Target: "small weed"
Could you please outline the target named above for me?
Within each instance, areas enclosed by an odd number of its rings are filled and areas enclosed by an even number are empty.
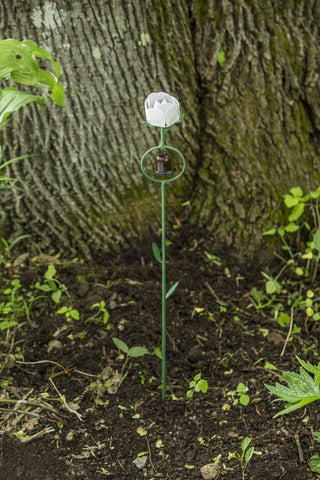
[[[57,313],[58,314],[64,315],[67,322],[71,321],[72,319],[77,320],[79,320],[79,314],[78,310],[71,308],[73,307],[68,307],[64,306],[58,310]]]
[[[204,379],[201,378],[201,373],[196,374],[193,379],[189,384],[189,389],[186,394],[187,398],[193,398],[195,392],[197,393],[201,392],[203,393],[207,393],[208,389],[208,382]]]
[[[94,319],[99,317],[102,316],[102,320],[104,324],[107,324],[109,319],[109,313],[106,309],[105,307],[106,307],[105,301],[101,301],[94,304],[89,308],[93,309],[97,309],[98,310],[92,318]],[[108,325],[107,328],[109,329],[112,327]]]
[[[316,366],[302,360],[298,357],[296,357],[300,364],[301,365],[299,374],[294,372],[285,372],[281,378],[287,382],[289,386],[287,387],[276,382],[276,386],[265,385],[270,392],[278,397],[275,401],[283,401],[287,403],[284,410],[277,413],[274,417],[275,418],[281,415],[287,414],[304,406],[312,402],[320,399],[320,363]],[[310,376],[308,372],[312,373],[314,377]]]
[[[242,472],[242,479],[245,480],[245,471],[249,462],[251,459],[254,452],[254,448],[253,446],[248,449],[248,447],[252,440],[253,439],[249,437],[245,437],[241,444],[241,450],[242,450],[241,454],[237,453],[239,452],[229,453],[228,459],[234,459],[238,460],[241,466]]]
[[[124,375],[125,368],[129,360],[133,358],[137,358],[151,353],[144,347],[136,346],[129,348],[127,344],[123,341],[117,338],[112,338],[113,341],[116,346],[120,350],[126,355],[124,363],[123,363],[120,375],[121,379],[118,385],[118,389],[124,380],[128,372],[127,371]]]
[[[70,301],[69,293],[68,295],[67,287],[63,284],[55,277],[57,272],[55,267],[53,264],[49,264],[47,269],[44,275],[45,279],[44,283],[41,284],[38,280],[34,286],[34,288],[47,293],[51,293],[51,297],[53,301],[57,304],[59,303],[63,294],[66,294]]]

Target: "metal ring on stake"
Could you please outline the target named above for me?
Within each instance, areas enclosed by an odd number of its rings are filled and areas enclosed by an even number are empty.
[[[141,162],[141,169],[144,175],[150,180],[154,182],[161,183],[167,183],[175,180],[179,178],[184,173],[186,166],[186,162],[183,154],[177,149],[171,146],[163,145],[159,145],[151,148],[147,151],[145,153],[142,157]],[[167,150],[165,149],[171,150],[179,154],[179,155],[182,160],[183,164],[181,172],[176,175],[172,178],[168,179],[159,179],[152,177],[145,171],[143,163],[147,155],[151,152],[155,150],[160,150],[158,149]]]

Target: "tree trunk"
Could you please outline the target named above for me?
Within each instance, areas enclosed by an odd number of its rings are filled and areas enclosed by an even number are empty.
[[[181,213],[181,203],[193,198],[192,219],[219,230],[229,240],[249,238],[257,240],[262,229],[273,221],[271,213],[289,187],[298,184],[305,185],[307,176],[316,182],[319,165],[319,58],[316,47],[319,43],[320,3],[312,0],[149,0],[128,2],[124,0],[40,1],[0,0],[0,25],[2,38],[31,39],[49,50],[62,65],[63,73],[61,80],[66,88],[66,106],[62,109],[47,102],[42,112],[36,105],[29,105],[14,115],[1,140],[5,158],[34,152],[42,155],[13,165],[10,174],[28,182],[23,192],[7,193],[4,201],[6,213],[4,228],[15,235],[29,232],[44,249],[67,250],[88,256],[117,243],[127,243],[133,237],[159,226],[160,214],[159,188],[144,178],[139,167],[140,157],[148,148],[159,143],[159,129],[148,129],[144,124],[144,100],[151,91],[166,91],[179,99],[187,119],[167,133],[167,141],[184,152],[188,162],[186,174],[168,188],[168,213],[172,215]],[[220,51],[225,53],[226,63],[221,67],[217,59]]]
[[[261,239],[261,233],[283,215],[279,209],[282,203],[282,195],[288,192],[290,187],[300,185],[307,189],[309,184],[319,183],[320,125],[320,58],[318,53],[320,18],[320,2],[312,0],[232,0],[204,1],[198,0],[193,11],[196,22],[195,47],[196,69],[200,72],[201,110],[201,135],[200,146],[201,166],[196,173],[196,199],[194,205],[194,216],[203,224],[213,226],[232,242],[242,240],[242,245],[253,244]],[[217,60],[219,51],[225,52],[225,64],[222,68]]]

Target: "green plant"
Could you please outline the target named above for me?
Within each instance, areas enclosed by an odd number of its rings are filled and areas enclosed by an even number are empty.
[[[79,311],[70,307],[64,306],[58,310],[57,313],[65,316],[67,322],[71,321],[72,319],[77,320],[79,320]]]
[[[62,85],[59,80],[61,73],[61,69],[59,63],[54,61],[50,53],[46,50],[38,46],[35,42],[28,40],[24,40],[20,42],[14,39],[0,39],[0,80],[12,80],[17,83],[31,86],[43,89],[48,88],[51,100],[58,105],[63,106],[64,90]],[[21,107],[31,102],[36,102],[41,105],[45,103],[45,97],[35,95],[19,90],[14,87],[9,87],[0,91],[0,127],[2,126],[10,114],[16,111]],[[40,68],[37,62],[37,58],[46,59],[51,65],[54,73]]]
[[[208,389],[208,382],[204,379],[201,378],[201,373],[196,374],[193,379],[189,384],[189,389],[186,394],[187,398],[193,398],[195,392],[198,393],[198,392],[207,393]]]
[[[233,405],[235,406],[239,403],[243,406],[247,406],[250,402],[250,398],[247,394],[248,390],[249,390],[247,386],[243,383],[240,382],[237,386],[236,391],[232,392],[233,401]]]
[[[8,265],[12,259],[12,255],[11,252],[14,247],[19,243],[25,239],[31,237],[31,235],[21,235],[14,240],[9,244],[5,238],[4,237],[0,237],[0,264]]]
[[[251,459],[254,452],[254,448],[253,446],[248,449],[248,447],[252,440],[253,439],[249,437],[245,437],[241,444],[241,455],[237,452],[231,453],[229,453],[228,459],[234,459],[238,460],[241,466],[242,472],[242,479],[244,480],[245,478],[245,471],[249,462]]]
[[[264,232],[264,236],[279,236],[283,244],[282,248],[287,251],[291,259],[294,260],[294,267],[295,273],[299,276],[309,276],[309,270],[312,269],[312,281],[314,281],[316,276],[320,259],[320,208],[319,204],[320,194],[320,185],[316,190],[310,190],[305,196],[301,187],[292,187],[289,194],[284,195],[284,203],[289,211],[288,219],[288,223],[270,229]],[[306,247],[304,251],[298,250],[296,253],[290,245],[290,240],[285,237],[294,233],[298,236],[297,240],[303,235],[309,237],[306,242]],[[313,218],[313,225],[310,225],[303,217]],[[298,260],[305,263],[301,266],[297,264]],[[300,244],[298,240],[296,244]]]
[[[109,312],[106,310],[105,305],[106,307],[105,301],[101,301],[94,304],[90,307],[90,309],[94,309],[97,308],[98,310],[94,316],[92,317],[93,319],[99,317],[102,313],[102,319],[104,324],[107,324],[109,319]],[[108,325],[107,329],[109,327]]]
[[[302,360],[298,357],[296,357],[300,364],[300,374],[293,372],[286,372],[282,375],[281,379],[285,380],[288,384],[288,387],[276,382],[276,386],[265,385],[270,392],[278,397],[273,401],[282,401],[287,402],[285,409],[277,413],[273,418],[286,414],[303,407],[312,402],[320,399],[320,363],[316,366]],[[313,377],[308,373],[308,372],[312,373]]]
[[[313,455],[309,461],[309,466],[311,471],[315,473],[320,474],[320,456],[316,455],[314,457]]]
[[[51,292],[51,297],[53,301],[57,304],[59,303],[63,294],[66,294],[70,301],[70,298],[68,292],[67,287],[56,278],[55,277],[57,273],[55,266],[53,264],[49,264],[46,271],[44,275],[45,281],[41,284],[39,281],[35,283],[34,288],[47,293]]]
[[[40,298],[39,296],[35,297],[32,292],[22,293],[22,288],[20,279],[16,278],[11,281],[10,285],[2,291],[3,299],[0,303],[0,330],[3,331],[12,327],[18,325],[18,320],[25,317],[29,323],[30,321],[30,311],[33,303]]]
[[[133,358],[137,358],[143,356],[147,354],[150,354],[149,350],[144,347],[136,346],[129,348],[127,344],[123,341],[117,338],[112,338],[113,342],[116,346],[120,350],[126,355],[125,360],[122,366],[121,373],[120,372],[121,379],[118,385],[118,389],[124,380],[128,372],[124,375],[125,368],[129,360]]]

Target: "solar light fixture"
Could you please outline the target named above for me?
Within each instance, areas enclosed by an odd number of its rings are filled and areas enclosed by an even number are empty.
[[[151,181],[161,184],[162,225],[162,241],[161,252],[155,243],[152,244],[153,253],[156,259],[162,266],[162,366],[162,399],[165,400],[166,390],[166,301],[173,293],[180,282],[176,282],[167,292],[166,279],[166,259],[165,202],[165,188],[166,184],[178,179],[184,173],[186,165],[184,155],[177,149],[164,143],[164,135],[166,130],[171,126],[181,121],[183,117],[180,114],[180,108],[178,100],[165,92],[153,93],[149,95],[145,102],[145,108],[147,123],[148,126],[160,128],[160,144],[147,150],[142,157],[141,162],[141,169],[144,175]],[[146,170],[144,165],[147,156],[156,149],[158,152],[155,158],[155,169],[152,171],[155,176],[151,176]],[[182,162],[182,168],[177,174],[170,156],[168,150],[178,155]]]

